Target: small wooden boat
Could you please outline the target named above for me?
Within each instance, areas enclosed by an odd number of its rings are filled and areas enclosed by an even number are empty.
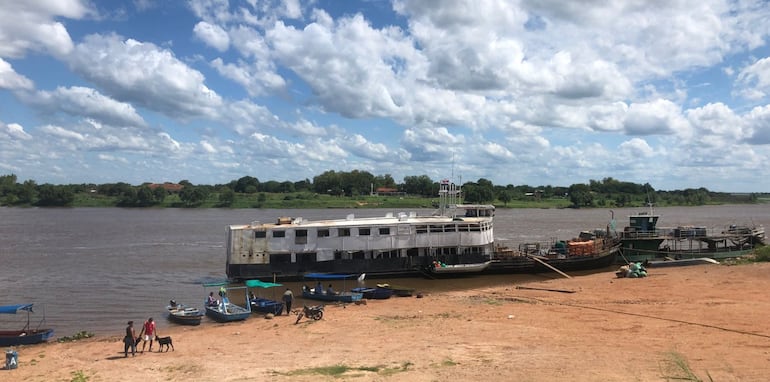
[[[251,314],[251,310],[232,303],[228,301],[223,301],[217,307],[209,306],[206,307],[206,315],[210,318],[218,322],[229,322],[246,320]]]
[[[248,300],[248,298],[245,298],[246,307],[245,307],[232,303],[227,296],[227,294],[234,290],[244,290],[244,297],[246,287],[244,286],[228,287],[226,282],[220,282],[216,283],[210,283],[204,284],[204,287],[219,287],[221,300],[216,306],[208,305],[205,307],[207,316],[215,321],[224,323],[225,322],[242,321],[248,319],[251,314],[251,305]]]
[[[191,307],[181,304],[176,303],[172,300],[170,305],[167,308],[169,321],[182,325],[190,325],[192,326],[199,325],[204,315],[198,308]]]
[[[700,258],[677,259],[655,260],[649,260],[642,264],[646,267],[653,268],[681,266],[695,265],[710,264],[720,264],[716,259],[702,257]]]
[[[363,293],[355,292],[337,292],[330,294],[325,291],[321,291],[321,293],[316,293],[315,288],[310,288],[308,289],[303,289],[303,298],[307,299],[323,301],[329,301],[344,302],[349,303],[361,300],[363,297]]]
[[[303,298],[308,299],[324,301],[332,301],[349,303],[359,301],[363,298],[363,294],[358,292],[346,291],[346,289],[343,285],[342,292],[335,292],[329,293],[329,290],[323,290],[319,280],[343,280],[343,284],[349,279],[358,277],[357,275],[351,274],[336,274],[314,273],[304,274],[305,279],[313,279],[318,281],[317,288],[310,288],[306,286],[303,286],[302,291]]]
[[[383,283],[384,284],[377,284],[378,288],[388,289],[392,290],[394,295],[398,297],[409,297],[413,295],[415,290],[414,288]]]
[[[283,311],[284,305],[282,301],[256,296],[252,292],[249,295],[249,302],[253,313],[268,314],[281,315]],[[246,280],[245,284],[247,288],[259,288],[268,289],[282,286],[282,284],[265,282],[255,279],[250,280]]]
[[[393,289],[381,288],[375,288],[357,287],[350,290],[357,293],[362,293],[364,299],[387,299],[391,297],[394,293]]]
[[[429,270],[432,273],[440,275],[445,274],[479,273],[485,271],[490,265],[493,261],[487,261],[480,263],[458,264],[449,265],[437,262],[433,263]]]
[[[30,314],[33,313],[33,304],[23,304],[0,306],[0,314],[17,314],[18,311],[27,311],[27,316],[26,325],[20,330],[0,330],[0,347],[37,344],[48,340],[54,335],[54,329],[50,328],[39,328],[45,321],[44,316],[37,328],[30,328]]]

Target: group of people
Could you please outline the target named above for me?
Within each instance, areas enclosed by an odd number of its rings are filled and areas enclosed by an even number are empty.
[[[133,357],[135,355],[137,346],[139,341],[143,339],[144,340],[141,353],[143,353],[148,341],[149,343],[149,352],[152,352],[154,340],[157,335],[156,323],[152,317],[149,317],[144,323],[138,337],[136,334],[133,321],[128,321],[125,331],[124,344],[124,357],[127,357],[129,348]]]
[[[314,294],[323,294],[332,295],[336,294],[336,293],[333,288],[331,282],[328,286],[325,291],[320,281],[318,281],[313,291]],[[303,289],[307,289],[307,286],[304,286]]]

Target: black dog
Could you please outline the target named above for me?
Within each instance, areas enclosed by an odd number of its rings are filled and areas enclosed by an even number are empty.
[[[155,339],[158,342],[159,346],[159,352],[163,352],[162,351],[164,345],[166,347],[166,351],[168,351],[169,347],[170,346],[172,350],[175,350],[170,336],[164,337],[160,337],[156,336]]]

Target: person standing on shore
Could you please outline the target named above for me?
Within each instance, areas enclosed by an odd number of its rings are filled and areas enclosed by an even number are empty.
[[[291,310],[292,303],[294,298],[293,293],[290,289],[291,288],[286,288],[286,290],[284,293],[282,298],[286,308],[286,314],[289,315]]]
[[[152,352],[152,348],[154,339],[156,334],[156,324],[151,316],[144,324],[142,330],[143,335],[144,333],[144,340],[141,353],[143,353],[146,345],[149,340],[149,352]]]
[[[124,345],[124,358],[127,357],[129,346],[132,351],[132,356],[135,356],[136,349],[136,345],[137,337],[133,325],[133,321],[128,321],[127,326],[125,330]]]

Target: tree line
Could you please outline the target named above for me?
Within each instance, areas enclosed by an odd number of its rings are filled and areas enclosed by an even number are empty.
[[[753,203],[758,201],[759,194],[735,194],[712,192],[705,188],[665,191],[657,191],[648,183],[642,184],[620,181],[609,177],[601,180],[591,180],[586,184],[574,184],[567,186],[494,185],[492,181],[483,178],[461,184],[465,203],[492,203],[505,205],[515,200],[534,200],[567,199],[573,208],[594,207],[618,207],[651,204],[660,205],[703,205],[711,203]],[[435,198],[438,193],[440,180],[433,180],[428,175],[406,176],[401,183],[397,183],[390,174],[374,175],[366,171],[353,170],[349,172],[339,171],[327,171],[312,178],[294,182],[262,181],[252,176],[245,176],[225,184],[207,185],[195,185],[187,180],[182,180],[177,195],[180,207],[196,207],[215,194],[220,206],[229,207],[238,195],[257,194],[257,199],[264,199],[267,194],[278,194],[295,195],[299,198],[309,194],[320,194],[352,198],[364,197],[381,188],[393,190],[410,197]],[[99,184],[38,185],[33,179],[19,183],[16,174],[0,176],[0,206],[72,206],[78,195],[89,195],[111,198],[118,207],[148,207],[162,204],[170,194],[165,188],[149,183],[133,185],[124,182]]]

